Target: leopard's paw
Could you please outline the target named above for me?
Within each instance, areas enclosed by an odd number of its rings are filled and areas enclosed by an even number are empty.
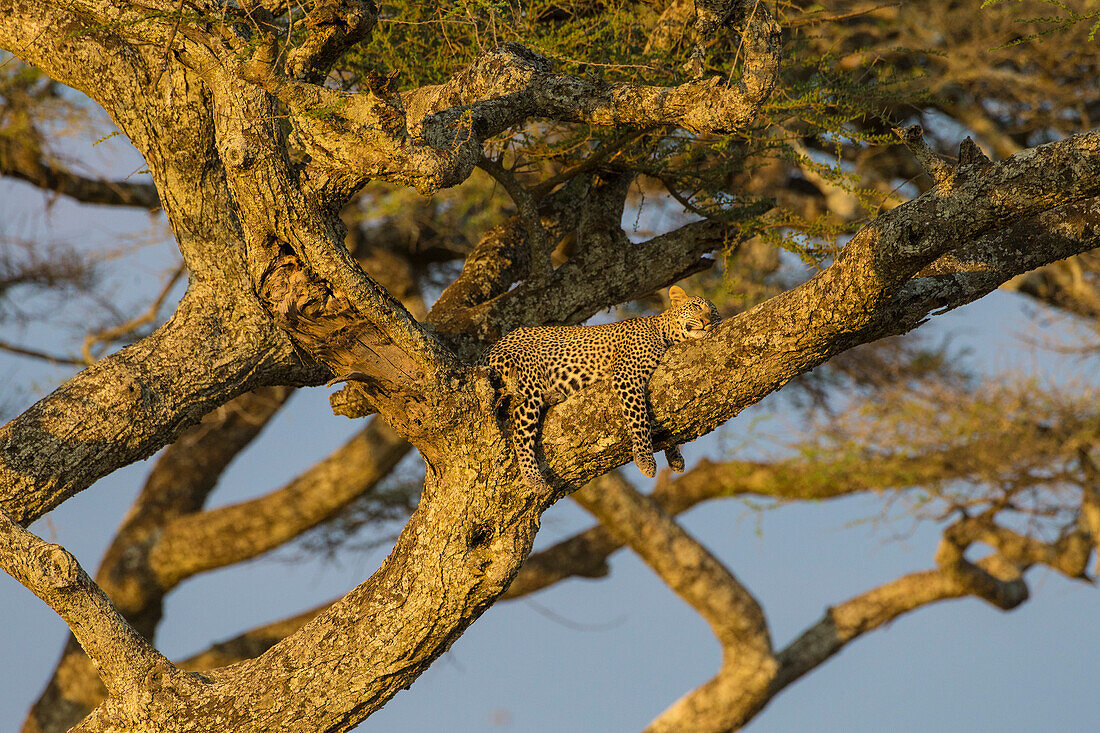
[[[677,446],[670,446],[665,452],[665,456],[668,464],[672,471],[679,473],[683,473],[685,469],[685,461],[682,454]]]

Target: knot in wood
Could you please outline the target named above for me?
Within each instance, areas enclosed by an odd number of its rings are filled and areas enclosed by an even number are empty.
[[[224,162],[231,167],[242,170],[246,170],[251,167],[255,160],[256,156],[252,145],[242,137],[236,137],[229,140],[222,157]]]
[[[486,522],[474,524],[466,538],[467,547],[471,550],[477,549],[487,544],[491,541],[495,534],[493,524]]]
[[[36,551],[37,568],[41,579],[44,584],[56,589],[64,589],[77,584],[79,577],[79,565],[74,557],[64,548],[57,544],[45,544]]]

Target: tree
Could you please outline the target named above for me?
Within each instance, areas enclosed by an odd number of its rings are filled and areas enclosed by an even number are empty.
[[[1068,311],[1095,316],[1092,259],[1020,276],[1095,247],[1100,202],[1100,134],[1088,130],[1098,101],[1072,84],[1094,77],[1096,60],[1084,52],[997,50],[978,74],[957,60],[1023,37],[1010,10],[820,7],[755,3],[455,3],[390,7],[352,0],[304,4],[82,0],[0,0],[0,45],[49,79],[19,66],[6,82],[2,172],[81,199],[146,208],[157,200],[173,230],[189,280],[186,293],[166,323],[102,359],[91,347],[137,336],[159,313],[101,332],[83,352],[87,367],[0,429],[0,564],[67,621],[75,635],[27,730],[349,730],[411,683],[490,605],[574,575],[600,576],[612,551],[628,545],[709,622],[724,650],[720,671],[653,721],[650,730],[736,730],[779,692],[865,632],[935,600],[972,595],[1008,610],[1028,598],[1023,572],[1039,563],[1082,578],[1100,533],[1087,394],[1059,402],[991,388],[964,401],[942,364],[921,372],[928,355],[862,348],[1009,284]],[[671,349],[649,385],[659,446],[690,441],[822,364],[863,390],[906,388],[894,401],[910,419],[887,441],[886,415],[843,415],[818,437],[819,452],[767,464],[704,464],[642,496],[611,470],[632,458],[610,388],[600,384],[546,414],[539,445],[554,490],[539,494],[521,483],[499,422],[497,385],[476,360],[502,334],[522,324],[573,324],[709,268],[720,251],[731,316],[708,339]],[[880,488],[922,488],[949,518],[933,567],[840,603],[785,649],[774,649],[764,614],[747,587],[671,518],[699,501],[746,492],[801,500]],[[151,643],[166,592],[187,577],[268,551],[329,518],[356,499],[367,520],[411,513],[383,567],[337,602],[173,665]],[[201,509],[222,470],[285,401],[291,388],[354,376],[332,399],[335,413],[372,419],[353,441],[283,488],[242,506]],[[64,548],[44,542],[23,527],[107,474],[167,446],[93,582]],[[146,160],[154,187],[78,176],[49,158],[33,115],[59,93],[56,82],[81,91],[102,107]],[[603,525],[529,558],[542,511],[572,493]],[[620,223],[632,199],[665,194],[689,217],[672,231],[632,243]],[[951,114],[1004,158],[994,163],[967,137],[950,163],[935,153],[909,115]],[[368,494],[413,447],[426,464],[419,493]],[[786,282],[779,245],[820,266],[814,276]],[[1087,12],[1068,11],[1064,21],[1037,23],[1088,44]],[[38,283],[18,261],[3,283]],[[946,45],[943,55],[915,50],[924,35]],[[1050,541],[1019,525],[1020,517],[1045,522]],[[421,287],[438,282],[443,290],[428,310]],[[965,556],[976,542],[994,550],[979,562]],[[407,187],[438,198],[408,204]],[[895,369],[885,381],[868,364]],[[960,496],[955,481],[981,486]],[[372,226],[378,211],[396,226]],[[896,134],[909,151],[886,148]]]

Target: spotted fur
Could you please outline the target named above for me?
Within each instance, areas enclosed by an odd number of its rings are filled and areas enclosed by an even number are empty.
[[[648,381],[670,344],[704,336],[719,319],[715,305],[702,298],[689,296],[678,286],[669,289],[670,307],[659,315],[594,326],[556,326],[521,328],[512,332],[492,347],[487,356],[488,366],[499,373],[504,383],[504,392],[510,395],[509,420],[512,447],[526,483],[534,488],[546,487],[535,458],[535,439],[537,424],[544,407],[561,402],[573,393],[598,380],[609,378],[620,403],[631,439],[635,462],[645,475],[654,477],[656,472],[651,435],[651,419],[647,396]],[[665,452],[669,466],[678,473],[684,469],[684,460],[677,446],[672,445]]]

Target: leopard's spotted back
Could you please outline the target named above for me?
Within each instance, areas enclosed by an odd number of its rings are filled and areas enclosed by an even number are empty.
[[[512,397],[509,412],[512,445],[526,483],[534,487],[546,487],[535,458],[534,444],[537,424],[544,406],[556,404],[580,389],[600,379],[610,378],[621,404],[631,438],[635,461],[646,476],[653,477],[656,472],[650,430],[651,421],[647,399],[647,384],[662,356],[672,343],[703,336],[718,319],[716,308],[706,299],[687,297],[679,287],[670,288],[671,307],[660,315],[595,326],[548,326],[517,329],[493,346],[487,357],[488,366],[499,373],[504,383],[504,391]],[[676,471],[683,470],[684,462],[676,446],[665,451],[670,465]]]

